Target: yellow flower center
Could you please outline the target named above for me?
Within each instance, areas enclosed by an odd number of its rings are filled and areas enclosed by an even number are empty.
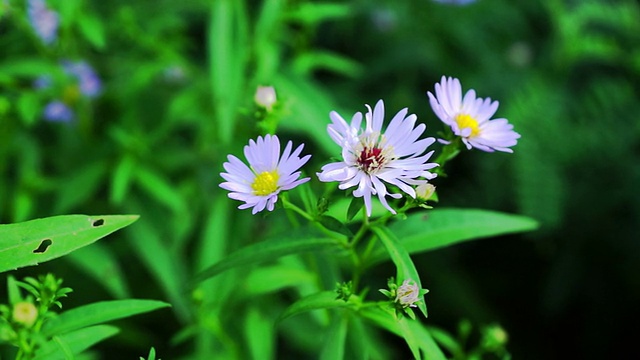
[[[480,133],[478,121],[474,118],[467,114],[460,114],[456,116],[456,121],[460,130],[467,129],[465,128],[470,128],[471,130],[469,137],[473,137],[478,135]]]
[[[65,87],[63,91],[62,98],[63,102],[67,104],[73,104],[77,102],[81,95],[79,87],[76,85],[70,85],[66,87]]]
[[[276,170],[269,172],[263,172],[257,175],[254,180],[251,186],[254,191],[254,194],[260,196],[265,196],[274,193],[277,189],[277,185],[279,178],[279,176]]]

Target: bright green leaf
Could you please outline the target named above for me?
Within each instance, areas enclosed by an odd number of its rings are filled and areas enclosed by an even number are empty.
[[[272,320],[266,317],[255,307],[249,307],[245,320],[244,333],[249,350],[252,359],[257,360],[264,360],[275,359],[274,352],[275,335]]]
[[[54,259],[67,254],[75,250],[90,244],[103,237],[138,220],[138,215],[120,215],[98,216],[74,215],[64,215],[28,221],[14,224],[0,225],[0,272],[40,263]]]
[[[42,329],[42,333],[46,336],[60,335],[89,326],[100,324],[106,322],[139,314],[170,306],[170,304],[163,302],[154,300],[132,299],[116,300],[93,303],[69,310],[68,310],[45,322]]]
[[[279,317],[278,321],[282,321],[289,317],[314,310],[342,308],[352,306],[348,302],[336,299],[337,295],[335,291],[323,291],[325,292],[316,293],[303,298],[290,305]]]
[[[36,352],[34,360],[52,360],[65,359],[65,349],[70,350],[72,354],[78,354],[97,343],[118,333],[119,330],[115,327],[106,325],[99,325],[88,327],[59,336],[54,337],[53,341],[47,342],[40,348]]]
[[[78,17],[78,23],[81,31],[86,40],[87,40],[95,47],[100,50],[104,49],[106,45],[105,32],[103,24],[100,19],[94,16],[86,13]]]

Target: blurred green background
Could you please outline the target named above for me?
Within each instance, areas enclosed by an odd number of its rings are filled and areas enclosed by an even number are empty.
[[[196,316],[176,284],[240,244],[201,242],[227,225],[234,204],[219,187],[221,163],[259,133],[253,94],[258,85],[274,85],[280,102],[274,115],[279,121],[279,133],[306,143],[314,156],[307,171],[317,171],[336,151],[324,131],[332,109],[346,116],[384,98],[388,114],[407,106],[425,124],[431,137],[443,128],[430,109],[426,94],[443,75],[460,78],[464,90],[474,88],[479,95],[501,101],[497,116],[507,118],[522,136],[512,155],[467,151],[447,165],[447,178],[436,178],[441,206],[482,208],[529,215],[541,222],[541,230],[522,236],[506,236],[461,245],[414,257],[428,289],[429,323],[454,332],[462,318],[476,325],[499,323],[509,334],[508,348],[514,359],[625,359],[636,353],[634,325],[640,321],[640,191],[640,5],[635,1],[538,1],[479,0],[463,6],[426,0],[321,2],[297,0],[86,1],[51,0],[48,5],[61,15],[57,40],[46,46],[31,29],[25,1],[0,2],[0,223],[7,223],[60,214],[137,213],[143,217],[129,229],[96,245],[93,251],[17,272],[18,276],[53,271],[75,290],[66,303],[70,306],[108,298],[133,297],[165,299],[173,302],[173,313],[167,310],[132,319],[123,325],[123,334],[105,344],[105,358],[131,358],[144,355],[152,345],[165,360],[188,354],[194,343],[172,344],[168,341]],[[42,111],[55,94],[34,89],[33,82],[46,73],[62,78],[59,64],[62,59],[84,60],[94,68],[104,87],[99,97],[73,102],[76,118],[70,123],[43,120]],[[281,337],[278,344],[280,358],[314,358]],[[252,217],[244,213],[233,215],[233,225],[241,235]],[[100,267],[90,263],[92,258],[111,259]]]

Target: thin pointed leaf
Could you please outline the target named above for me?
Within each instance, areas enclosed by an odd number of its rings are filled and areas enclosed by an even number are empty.
[[[372,230],[378,237],[385,247],[390,257],[396,266],[397,272],[396,277],[396,281],[401,282],[405,280],[410,279],[415,281],[419,289],[422,289],[420,278],[416,268],[408,253],[395,235],[389,229],[380,227],[373,227]],[[423,295],[417,305],[426,318],[427,316],[427,311]]]
[[[403,246],[411,254],[425,252],[466,241],[488,237],[534,230],[539,226],[536,221],[527,217],[491,211],[474,209],[436,209],[425,213],[418,213],[409,215],[406,220],[398,221],[390,225],[389,229],[400,239]],[[377,248],[372,257],[370,263],[376,263],[388,258],[384,248]]]
[[[110,248],[101,243],[97,243],[93,245],[79,249],[65,258],[85,273],[93,278],[96,282],[100,284],[113,296],[121,299],[130,297],[128,287],[120,265]]]
[[[279,317],[278,322],[282,321],[289,317],[314,310],[325,309],[342,308],[351,306],[351,304],[342,300],[336,299],[337,295],[335,291],[323,291],[325,292],[316,293],[303,298],[290,305]]]
[[[62,334],[89,326],[100,324],[106,322],[139,314],[170,306],[170,304],[163,302],[154,300],[132,299],[118,300],[98,302],[86,305],[66,311],[44,323],[42,330],[43,335],[50,336]]]
[[[74,354],[78,354],[97,343],[102,341],[120,332],[117,327],[106,325],[98,325],[96,326],[88,327],[59,336],[56,336],[53,341],[46,342],[42,347],[37,350],[33,360],[53,360],[65,358],[63,347],[68,348]]]
[[[129,225],[138,219],[139,215],[120,215],[98,216],[74,215],[64,215],[28,221],[14,224],[0,225],[0,272],[40,263],[60,257],[89,244],[117,230]]]
[[[327,333],[327,337],[326,339],[320,355],[320,360],[339,360],[344,358],[345,350],[345,342],[347,333],[348,317],[343,314],[334,317],[331,327]]]
[[[335,239],[320,237],[305,238],[304,235],[297,236],[289,234],[289,236],[279,237],[247,246],[231,254],[222,260],[199,273],[194,279],[194,283],[199,283],[222,272],[233,268],[270,260],[274,260],[285,255],[324,250],[337,248],[338,243]]]
[[[251,359],[258,359],[265,360],[274,359],[274,345],[276,338],[272,321],[259,312],[255,306],[249,309],[245,320],[244,335],[251,355]]]

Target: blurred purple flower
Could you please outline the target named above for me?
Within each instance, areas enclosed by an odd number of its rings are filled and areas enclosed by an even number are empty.
[[[52,80],[51,76],[47,75],[43,75],[36,78],[36,79],[33,84],[34,88],[38,90],[44,90],[50,88],[52,85]]]
[[[81,94],[90,98],[93,98],[100,94],[102,87],[101,81],[91,66],[87,62],[83,61],[74,62],[68,61],[63,61],[62,65],[66,73],[73,76],[77,79]]]
[[[48,7],[45,0],[28,0],[28,16],[32,26],[36,33],[45,44],[49,45],[55,41],[57,37],[57,31],[59,24],[59,14]]]
[[[65,104],[62,101],[56,100],[47,104],[44,110],[44,117],[46,120],[58,122],[68,122],[72,120],[74,116],[73,111]]]

